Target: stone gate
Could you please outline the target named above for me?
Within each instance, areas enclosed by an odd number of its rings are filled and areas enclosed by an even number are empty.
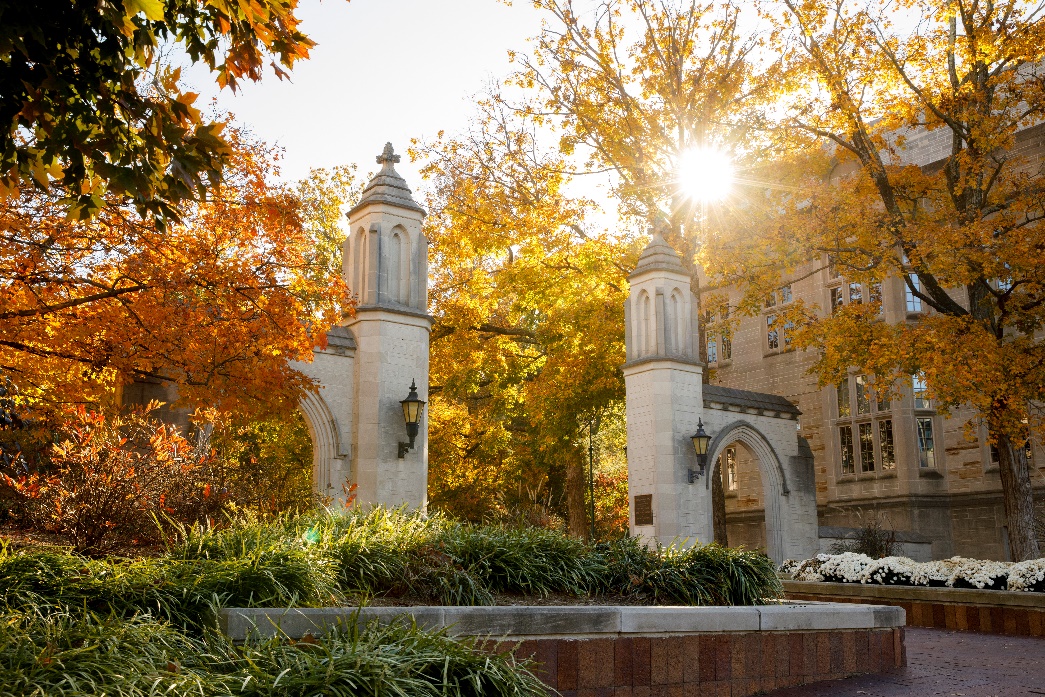
[[[818,530],[812,453],[797,433],[798,408],[782,397],[703,384],[704,365],[699,358],[699,317],[689,275],[675,252],[659,234],[655,233],[629,278],[631,289],[625,308],[626,362],[623,367],[626,384],[630,533],[659,544],[709,542],[714,539],[710,478],[715,468],[710,464],[701,477],[692,438],[701,423],[712,438],[706,460],[712,464],[727,445],[740,441],[757,455],[766,501],[767,554],[778,563],[785,558],[807,558],[818,551]]]
[[[300,405],[312,437],[316,491],[338,502],[351,490],[359,503],[425,508],[427,501],[428,445],[427,414],[423,413],[414,448],[402,447],[409,443],[400,401],[408,396],[411,384],[416,383],[420,399],[427,401],[429,370],[429,336],[433,318],[428,313],[428,243],[420,228],[426,212],[414,201],[409,188],[393,166],[400,160],[389,143],[376,161],[382,167],[365,188],[358,203],[347,213],[349,236],[344,247],[343,273],[350,289],[357,294],[359,304],[352,319],[328,332],[326,349],[317,349],[312,363],[293,363],[294,367],[320,383],[319,391],[305,396]]]

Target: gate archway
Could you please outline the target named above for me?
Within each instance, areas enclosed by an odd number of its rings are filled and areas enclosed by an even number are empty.
[[[741,444],[753,457],[758,466],[763,494],[762,498],[765,515],[766,549],[768,555],[775,560],[783,558],[782,554],[785,547],[781,519],[781,508],[790,492],[785,474],[779,457],[772,445],[758,429],[746,420],[736,420],[729,424],[715,435],[709,448],[709,462],[715,463],[727,449],[735,444]],[[717,467],[714,467],[712,476],[717,476]],[[710,488],[710,476],[704,486]]]
[[[316,492],[321,496],[328,497],[336,500],[339,496],[343,496],[344,468],[346,457],[346,444],[336,419],[321,394],[312,392],[305,395],[299,403],[298,408],[303,415],[312,439],[313,455],[313,479]]]

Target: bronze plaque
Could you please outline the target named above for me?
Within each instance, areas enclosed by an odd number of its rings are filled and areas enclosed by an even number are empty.
[[[646,494],[644,495],[638,495],[634,497],[634,523],[636,526],[653,525],[652,494]]]

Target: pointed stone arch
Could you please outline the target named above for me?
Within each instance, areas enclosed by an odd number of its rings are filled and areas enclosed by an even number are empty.
[[[347,446],[337,420],[321,394],[317,392],[309,392],[299,401],[298,408],[303,415],[312,440],[313,452],[313,479],[316,492],[323,496],[337,496],[341,494],[340,487],[343,482],[343,465],[347,455]]]
[[[779,456],[771,443],[759,429],[746,420],[739,419],[720,429],[713,439],[708,450],[708,463],[716,463],[718,458],[728,446],[734,443],[741,443],[754,455],[759,467],[764,495],[767,553],[775,560],[782,560],[785,548],[783,514],[783,499],[790,494],[787,477]],[[710,488],[710,475],[705,479],[705,488]],[[709,469],[714,472],[713,464]]]

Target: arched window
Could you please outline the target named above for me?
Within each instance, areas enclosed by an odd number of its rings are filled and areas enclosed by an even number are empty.
[[[639,304],[642,308],[642,314],[639,320],[639,352],[644,356],[653,353],[653,309],[648,296],[644,290],[639,298]]]
[[[353,246],[352,255],[352,263],[351,278],[349,279],[350,287],[350,291],[359,297],[360,301],[364,302],[364,290],[366,262],[366,234],[361,227],[357,232]]]
[[[669,301],[667,335],[668,333],[668,350],[670,353],[681,354],[683,350],[681,339],[683,335],[682,328],[682,298],[679,290],[675,289],[672,293]]]
[[[388,279],[389,298],[395,302],[401,302],[402,296],[402,289],[401,289],[403,277],[402,270],[403,263],[402,262],[403,240],[399,232],[395,232],[392,236],[388,254],[389,258]]]

